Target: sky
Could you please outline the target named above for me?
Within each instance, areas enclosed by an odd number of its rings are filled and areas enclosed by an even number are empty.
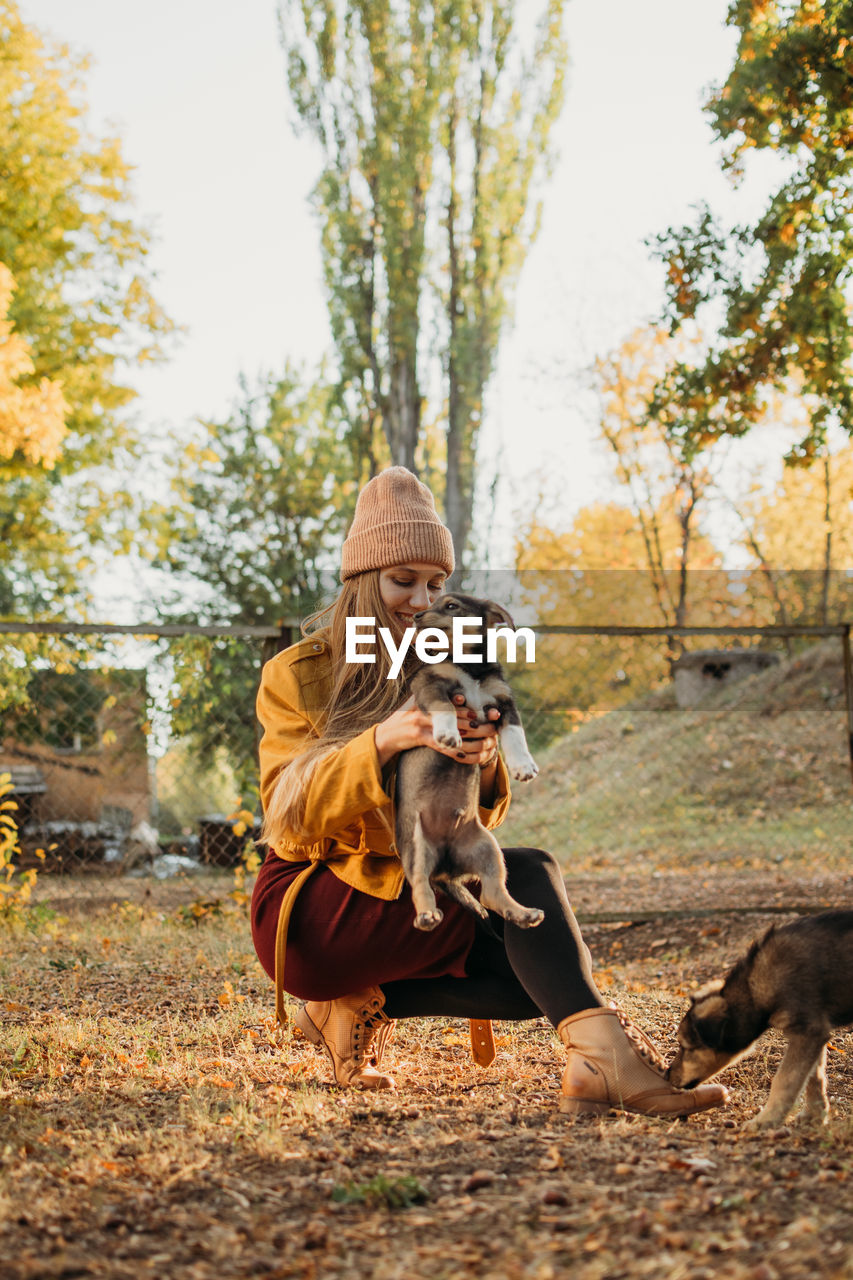
[[[330,348],[319,253],[319,230],[308,203],[320,161],[312,141],[295,136],[273,0],[247,0],[228,5],[202,0],[150,0],[136,7],[107,0],[19,0],[23,18],[92,59],[86,82],[94,127],[116,129],[134,171],[137,215],[153,229],[156,294],[174,320],[186,328],[167,365],[138,374],[137,414],[156,440],[168,430],[179,436],[194,418],[225,415],[236,397],[239,377],[281,370],[287,358],[313,370]],[[651,263],[643,238],[689,217],[691,205],[704,198],[725,215],[747,217],[766,189],[769,175],[760,170],[736,193],[720,170],[720,153],[701,107],[710,85],[724,79],[735,52],[735,33],[724,25],[728,0],[568,0],[565,20],[571,60],[566,104],[556,128],[558,164],[543,191],[543,226],[522,273],[513,325],[504,336],[481,439],[481,456],[501,458],[495,538],[508,549],[514,524],[545,475],[566,521],[585,503],[609,493],[609,471],[578,389],[579,374],[594,356],[613,349],[638,325],[653,315],[661,299],[659,267]],[[535,0],[520,0],[520,12],[538,13]]]

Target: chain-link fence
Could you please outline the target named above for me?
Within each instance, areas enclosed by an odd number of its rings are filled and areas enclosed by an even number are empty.
[[[532,624],[536,653],[507,668],[519,701],[531,746],[540,761],[553,760],[548,787],[532,805],[520,796],[521,821],[560,830],[571,794],[574,848],[580,842],[592,859],[603,838],[629,853],[648,842],[648,825],[672,809],[672,822],[708,823],[725,806],[758,826],[768,807],[787,810],[794,842],[802,829],[838,828],[839,848],[849,847],[853,702],[849,626],[636,627],[617,625],[565,625],[551,621]],[[256,691],[262,662],[299,636],[295,620],[280,627],[112,627],[3,623],[0,653],[0,774],[11,774],[21,846],[20,863],[47,872],[75,873],[81,882],[117,874],[165,874],[181,869],[237,865],[258,823]],[[622,773],[618,805],[604,784]]]
[[[11,775],[23,865],[47,871],[115,873],[154,868],[162,874],[199,863],[211,866],[236,865],[254,828],[258,802],[257,757],[259,729],[253,709],[262,662],[298,637],[297,625],[289,622],[279,627],[114,627],[3,623],[1,629],[0,772]]]

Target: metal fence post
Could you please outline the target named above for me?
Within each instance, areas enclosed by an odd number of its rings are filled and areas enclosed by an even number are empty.
[[[848,622],[844,627],[842,637],[843,658],[847,716],[848,743],[851,769],[851,780],[853,780],[853,659],[851,659],[851,626]]]

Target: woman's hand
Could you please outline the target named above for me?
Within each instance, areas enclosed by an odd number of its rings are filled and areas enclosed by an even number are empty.
[[[433,736],[431,718],[419,710],[412,696],[375,729],[375,743],[380,763],[383,767],[393,755],[416,746],[429,746],[443,754],[468,764],[486,766],[497,758],[497,722],[500,713],[494,708],[488,712],[488,724],[472,724],[476,714],[465,705],[463,695],[459,694],[455,700],[457,704],[457,724],[462,741],[459,749],[438,746]]]

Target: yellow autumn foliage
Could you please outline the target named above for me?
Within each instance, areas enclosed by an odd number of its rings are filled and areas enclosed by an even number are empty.
[[[33,375],[34,367],[28,345],[13,329],[8,314],[15,285],[12,273],[0,262],[0,458],[10,459],[18,452],[30,463],[50,469],[56,462],[66,430],[66,416],[69,410],[59,383],[43,377],[34,385],[18,385],[19,381]]]
[[[796,570],[823,570],[826,566],[827,538],[829,533],[829,569],[848,570],[853,566],[853,446],[848,446],[826,458],[818,458],[808,467],[786,467],[779,483],[769,495],[761,495],[752,505],[751,517],[756,539],[768,563],[777,568]]]
[[[33,887],[38,876],[35,869],[19,872],[15,861],[20,852],[18,829],[13,814],[18,807],[12,797],[14,790],[10,773],[4,771],[0,776],[0,919],[8,921],[16,919],[21,909],[29,903]]]

